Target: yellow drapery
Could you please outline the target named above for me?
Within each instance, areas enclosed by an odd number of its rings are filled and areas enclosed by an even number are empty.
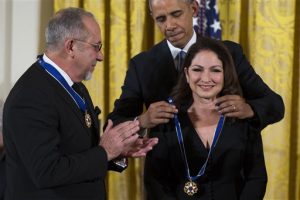
[[[300,167],[300,133],[298,124],[300,124],[299,114],[300,110],[299,85],[299,51],[300,43],[298,38],[300,34],[299,29],[300,22],[299,11],[300,3],[296,0],[242,0],[218,0],[222,29],[222,37],[242,44],[246,55],[259,75],[265,80],[269,86],[283,97],[285,103],[286,111],[284,120],[274,125],[267,127],[263,132],[264,148],[269,180],[265,199],[272,200],[285,200],[300,199],[300,177],[299,173]],[[141,51],[147,49],[162,38],[154,26],[149,14],[146,0],[54,0],[54,10],[71,6],[84,8],[92,12],[96,17],[101,27],[101,32],[104,43],[104,49],[105,59],[103,63],[99,63],[91,80],[86,83],[95,104],[102,108],[101,121],[103,121],[106,115],[112,110],[114,101],[120,94],[129,58]],[[115,200],[120,199],[141,200],[143,195],[142,181],[142,160],[130,160],[130,166],[123,174],[109,172],[107,181],[108,199]]]
[[[242,44],[249,60],[254,67],[256,71],[270,87],[282,96],[285,104],[285,117],[281,122],[267,127],[262,133],[264,145],[264,150],[268,176],[267,192],[265,198],[271,200],[285,200],[300,199],[299,193],[300,191],[299,185],[300,179],[299,173],[300,167],[299,154],[300,148],[299,113],[300,109],[299,104],[299,38],[299,27],[300,23],[299,18],[299,1],[293,0],[288,0],[284,1],[278,0],[247,0],[243,1],[231,0],[219,0],[221,24],[223,29],[222,35],[223,39],[233,40]]]

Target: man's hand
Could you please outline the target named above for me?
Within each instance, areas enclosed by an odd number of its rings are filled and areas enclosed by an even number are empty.
[[[178,112],[178,111],[175,106],[168,103],[164,101],[159,101],[161,102],[156,102],[151,104],[146,112],[139,117],[138,119],[140,123],[140,127],[145,128],[151,128],[159,124],[168,123],[170,119],[174,117],[174,114]]]
[[[158,142],[158,138],[153,138],[143,137],[145,138],[140,138],[132,145],[131,149],[127,152],[122,153],[121,155],[125,157],[141,157],[146,156],[147,152],[151,150],[152,150],[153,146],[157,144]]]
[[[217,98],[216,103],[216,109],[225,116],[228,117],[235,117],[241,119],[250,118],[254,116],[254,112],[249,104],[246,103],[244,98],[241,97],[237,95],[227,95]]]
[[[107,155],[109,161],[115,158],[121,154],[123,152],[128,152],[131,150],[131,146],[135,144],[139,136],[138,136],[137,132],[139,129],[139,124],[138,120],[134,121],[130,121],[124,122],[114,127],[112,121],[108,119],[108,124],[101,138],[99,145],[103,147],[106,151]]]

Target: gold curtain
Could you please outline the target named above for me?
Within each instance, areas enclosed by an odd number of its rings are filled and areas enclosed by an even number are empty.
[[[238,42],[243,46],[245,53],[257,72],[269,86],[283,97],[286,110],[284,119],[280,122],[266,128],[263,132],[264,150],[269,179],[265,199],[270,200],[287,200],[300,199],[300,147],[300,134],[299,127],[300,121],[299,117],[300,107],[299,67],[300,59],[299,47],[300,3],[296,0],[218,0],[222,29],[222,38]],[[96,16],[101,28],[102,39],[104,43],[104,62],[98,64],[92,79],[86,83],[95,104],[102,108],[101,121],[112,111],[114,101],[120,94],[129,59],[141,51],[148,49],[162,38],[150,17],[147,6],[147,0],[54,0],[54,7],[55,11],[69,6],[82,7],[90,11]],[[109,172],[107,180],[108,199],[115,200],[122,199],[139,200],[143,198],[143,186],[142,182],[143,168],[141,159],[132,159],[128,169],[121,173]]]
[[[265,198],[271,200],[287,200],[300,199],[299,193],[300,191],[299,185],[300,179],[299,173],[300,167],[299,155],[300,149],[299,113],[300,109],[299,104],[299,27],[300,23],[299,18],[299,1],[295,0],[223,0],[219,0],[220,15],[222,27],[222,38],[239,42],[243,46],[247,56],[256,71],[270,87],[282,96],[285,104],[285,118],[280,122],[267,127],[262,133],[264,145],[264,150],[268,176],[267,192]]]

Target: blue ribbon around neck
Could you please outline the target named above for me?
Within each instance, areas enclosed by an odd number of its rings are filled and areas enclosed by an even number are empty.
[[[51,64],[47,63],[42,59],[44,58],[39,58],[38,62],[53,78],[57,80],[68,93],[80,109],[81,110],[84,112],[86,112],[87,108],[86,104],[84,100],[74,89],[70,86],[69,85],[62,75],[58,72],[58,70],[54,68]]]
[[[225,118],[223,115],[221,115],[217,125],[216,131],[215,131],[212,144],[210,149],[206,160],[202,167],[200,169],[197,175],[195,176],[191,176],[190,173],[189,166],[187,160],[184,144],[183,139],[180,123],[177,114],[175,114],[174,117],[175,128],[179,144],[182,157],[183,158],[187,174],[187,179],[191,181],[194,181],[200,177],[205,173],[205,171],[209,158],[211,155],[216,145],[218,140],[221,133],[222,128],[224,124]],[[169,97],[167,101],[171,104],[175,104],[174,103],[173,99]]]

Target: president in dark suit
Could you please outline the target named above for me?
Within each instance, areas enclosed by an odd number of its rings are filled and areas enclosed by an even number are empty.
[[[139,129],[138,121],[128,121],[113,127],[111,120],[100,139],[99,132],[98,113],[95,109],[87,90],[81,82],[90,78],[97,62],[103,61],[103,55],[101,51],[102,42],[99,26],[92,14],[78,8],[68,8],[60,11],[49,21],[46,31],[46,51],[18,80],[8,96],[4,106],[3,125],[3,130],[6,155],[7,183],[5,198],[10,200],[17,199],[106,199],[105,184],[105,177],[108,169],[113,169],[121,171],[126,167],[126,163],[119,162],[112,162],[119,156],[143,156],[157,141],[153,140],[144,145],[138,142],[138,137],[136,133]],[[134,152],[137,146],[142,148]]]
[[[149,0],[149,4],[151,15],[166,39],[157,44],[148,51],[139,54],[130,60],[129,67],[125,79],[120,98],[115,101],[113,112],[109,114],[108,118],[118,123],[132,118],[138,116],[141,128],[151,128],[159,124],[166,123],[171,119],[178,110],[173,106],[168,104],[166,100],[169,95],[171,90],[177,82],[178,77],[178,73],[181,73],[180,66],[180,53],[188,50],[190,46],[196,42],[197,38],[202,37],[197,35],[193,29],[193,16],[197,16],[198,6],[195,0]],[[216,109],[227,117],[235,117],[241,119],[247,118],[260,129],[264,128],[269,124],[274,123],[282,119],[284,115],[284,106],[282,98],[268,87],[259,76],[255,72],[243,53],[241,46],[231,41],[223,41],[231,53],[242,89],[244,98],[238,95],[226,95],[221,97],[216,100]],[[145,104],[146,110],[143,114],[143,107]]]

